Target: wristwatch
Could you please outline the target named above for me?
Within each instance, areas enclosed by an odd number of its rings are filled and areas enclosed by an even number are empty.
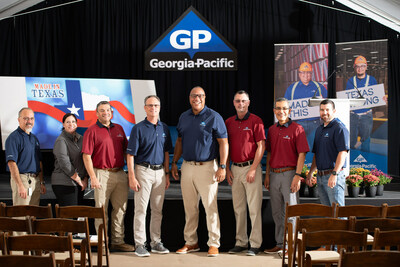
[[[337,174],[337,172],[336,171],[332,171],[332,175],[336,176]]]
[[[220,164],[219,168],[220,167],[222,169],[226,169],[226,165],[224,164]]]

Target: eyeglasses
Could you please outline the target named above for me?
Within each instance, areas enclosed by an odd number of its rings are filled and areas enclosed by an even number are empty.
[[[33,117],[23,117],[22,119],[25,121],[29,121],[29,120],[33,121],[36,119]]]
[[[190,97],[194,99],[198,97],[200,98],[204,98],[205,96],[205,94],[190,94]]]
[[[274,109],[279,111],[283,111],[281,110],[286,111],[290,109],[291,108],[285,107],[275,107]]]
[[[159,108],[160,106],[160,104],[147,104],[144,106],[148,107],[153,108],[151,107]]]
[[[250,100],[245,100],[235,99],[234,102],[237,103],[245,103]]]

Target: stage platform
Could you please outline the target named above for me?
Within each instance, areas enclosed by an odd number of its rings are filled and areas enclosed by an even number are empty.
[[[163,213],[162,238],[165,245],[173,251],[184,245],[183,230],[185,221],[183,204],[180,186],[179,182],[172,181],[170,187],[166,192]],[[235,219],[233,209],[231,193],[231,188],[225,180],[219,185],[218,196],[218,206],[220,218],[221,230],[221,251],[226,251],[233,247],[235,243]],[[384,195],[372,198],[361,196],[357,198],[352,198],[346,197],[346,205],[362,204],[379,206],[383,203],[390,205],[396,205],[400,204],[400,184],[390,184],[385,187]],[[274,223],[272,217],[269,192],[263,187],[262,221],[263,219],[263,248],[270,248],[275,246],[274,235]],[[125,219],[125,228],[126,242],[133,244],[133,217],[134,205],[133,196],[134,192],[130,189],[127,212]],[[8,205],[12,205],[10,181],[9,175],[5,174],[0,174],[0,201],[4,202]],[[207,250],[207,230],[204,210],[200,204],[200,215],[198,232],[199,240],[199,244],[202,250]],[[50,202],[53,206],[57,203],[50,184],[50,177],[45,177],[46,183],[47,193],[41,197],[41,205],[46,205]],[[84,202],[85,205],[94,205],[93,192],[86,191]],[[319,198],[301,197],[300,203],[319,203]],[[95,231],[92,224],[91,232]]]

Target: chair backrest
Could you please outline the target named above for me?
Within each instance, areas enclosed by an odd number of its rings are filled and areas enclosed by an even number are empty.
[[[14,232],[12,231],[31,233],[31,225],[30,218],[31,217],[27,216],[23,219],[21,219],[6,217],[0,217],[0,231],[7,232]]]
[[[6,243],[7,254],[13,251],[43,251],[64,252],[68,252],[69,256],[68,261],[69,266],[74,267],[75,263],[73,249],[73,245],[72,234],[70,233],[66,236],[44,235],[35,235],[11,236],[6,235],[5,241]]]
[[[309,232],[313,231],[334,230],[338,230],[353,231],[354,229],[355,217],[353,216],[350,217],[349,220],[345,220],[336,218],[307,218],[303,219],[298,216],[297,218],[296,216],[296,234],[302,231],[302,229],[306,229]]]
[[[366,205],[360,205],[338,206],[337,204],[335,213],[335,217],[339,218],[342,217],[351,217],[349,216],[362,217],[380,218],[384,217],[385,211],[386,213],[385,207],[384,205],[380,206]]]
[[[55,255],[52,251],[48,256],[42,256],[20,255],[4,255],[0,256],[0,266],[15,267],[27,266],[32,267],[56,267]]]
[[[98,253],[104,251],[103,250],[103,241],[105,248],[106,264],[108,267],[110,263],[109,260],[109,255],[108,240],[107,227],[104,207],[80,206],[65,206],[61,207],[56,203],[55,208],[56,218],[75,218],[84,217],[101,220],[102,221],[99,225],[97,230],[98,238],[97,246],[98,254],[98,265],[102,265],[102,253]]]
[[[86,252],[89,266],[92,266],[91,248],[90,241],[89,227],[88,222],[88,218],[84,217],[83,220],[77,220],[62,218],[37,219],[33,218],[32,221],[32,229],[33,233],[37,234],[48,233],[56,233],[63,237],[65,233],[76,234],[76,233],[85,234],[85,238],[82,239],[80,243],[81,255],[81,262],[84,263],[86,262]]]
[[[396,251],[365,251],[349,253],[342,250],[338,267],[374,267],[378,266],[393,267],[398,267],[400,260],[400,252]]]
[[[388,218],[400,218],[400,205],[392,205],[394,206],[389,206],[387,207],[386,216]]]
[[[383,218],[369,218],[365,219],[356,219],[355,222],[354,230],[358,232],[362,232],[365,229],[367,229],[369,233],[370,233],[374,232],[375,228],[379,228],[381,231],[385,231],[394,230],[400,229],[400,220],[395,219]]]
[[[383,248],[387,250],[388,250],[392,249],[390,248],[396,246],[398,251],[400,251],[400,230],[384,231],[378,228],[377,227],[374,232],[374,237],[373,250],[379,250]]]
[[[48,206],[25,205],[7,206],[3,203],[2,204],[2,209],[3,215],[1,216],[8,217],[18,217],[29,216],[33,216],[37,218],[51,218],[53,217],[51,204],[46,205]]]
[[[2,255],[6,255],[5,238],[5,233],[0,231],[0,250],[2,254]]]

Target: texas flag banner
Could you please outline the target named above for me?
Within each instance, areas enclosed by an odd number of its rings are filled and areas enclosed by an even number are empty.
[[[133,90],[136,84],[135,80],[117,79],[100,79],[64,78],[25,77],[23,82],[17,77],[7,77],[9,83],[11,78],[20,80],[12,85],[15,90],[9,93],[18,101],[2,101],[7,108],[3,107],[1,109],[7,109],[6,113],[2,113],[1,119],[2,139],[3,143],[10,132],[16,129],[17,125],[17,114],[20,108],[26,106],[32,109],[35,113],[35,124],[32,132],[38,137],[42,149],[52,149],[55,141],[62,129],[62,118],[67,113],[72,113],[76,115],[78,127],[77,132],[83,134],[86,129],[97,122],[96,107],[97,103],[101,101],[109,101],[111,105],[113,112],[112,122],[119,124],[122,126],[128,138],[134,124],[144,118],[141,113],[138,121],[134,109],[134,103],[141,105],[139,109],[142,109],[144,97],[150,94],[155,94],[154,82],[147,87],[139,86]],[[9,113],[12,119],[7,119],[2,115]],[[143,81],[139,81],[137,85],[143,85]],[[3,78],[0,78],[0,85],[2,84]],[[16,125],[9,126],[9,123],[14,124],[15,121]],[[10,110],[13,110],[13,114],[10,114]],[[6,99],[11,97],[7,95]]]

